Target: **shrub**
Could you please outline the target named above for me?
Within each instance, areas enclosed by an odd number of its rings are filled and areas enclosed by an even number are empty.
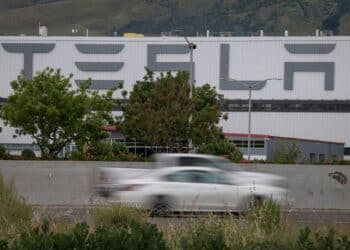
[[[68,157],[69,159],[70,160],[74,160],[72,161],[79,160],[84,160],[84,157],[82,153],[78,151],[74,151],[70,153]]]
[[[109,226],[116,225],[125,226],[129,225],[132,221],[137,221],[141,223],[146,223],[149,216],[148,212],[146,210],[142,210],[137,208],[132,208],[122,204],[115,204],[110,207],[102,208],[96,208],[91,211],[93,221],[96,226],[102,226],[100,225]]]
[[[6,240],[0,240],[0,250],[7,250],[8,248],[8,241]]]
[[[274,231],[278,229],[279,229],[281,213],[280,208],[280,206],[271,199],[264,201],[261,205],[257,204],[259,205],[254,204],[254,205],[249,212],[249,213],[248,217],[255,231],[260,232],[265,234],[269,234]]]
[[[0,160],[5,160],[9,159],[9,156],[7,152],[5,147],[1,145],[0,146]]]
[[[297,244],[299,249],[303,250],[334,249],[350,249],[350,240],[344,235],[337,238],[334,230],[333,229],[329,229],[325,236],[318,232],[314,234],[316,235],[315,236],[313,240],[310,236],[311,235],[311,231],[308,227],[304,229],[300,229],[299,234],[299,236],[297,240]]]
[[[210,143],[206,144],[202,144],[198,149],[198,153],[210,154],[223,156],[224,155],[228,155],[228,158],[233,161],[238,162],[242,159],[242,154],[238,148],[233,144],[231,143],[226,139],[222,139],[215,142]]]
[[[224,229],[221,223],[211,221],[211,223],[201,222],[190,225],[180,239],[180,248],[183,249],[201,250],[210,249],[230,249],[226,244],[225,239]]]
[[[131,153],[129,153],[127,148],[123,145],[119,143],[116,143],[110,144],[106,142],[100,142],[96,143],[93,143],[95,144],[89,146],[88,149],[85,154],[81,153],[80,159],[98,160],[117,161],[141,161],[142,157],[139,155],[135,155]]]
[[[85,223],[81,223],[77,224],[71,233],[57,233],[50,231],[48,220],[43,222],[42,226],[21,234],[21,237],[15,240],[11,249],[36,249],[54,250],[59,249],[65,250],[66,249],[88,250],[103,249],[139,249],[162,250],[166,248],[165,242],[161,232],[159,232],[156,226],[148,223],[142,223],[134,221],[129,223],[126,225],[112,225],[110,226],[102,225],[97,228],[95,232],[89,232],[89,225]]]
[[[274,161],[277,163],[296,163],[301,154],[301,152],[299,146],[294,142],[289,142],[282,140],[277,144],[277,148],[274,154]]]
[[[87,153],[88,157],[92,159],[103,160],[105,160],[110,154],[111,156],[111,148],[110,144],[103,142],[97,142],[99,143],[95,143],[89,146]]]
[[[93,250],[98,249],[137,249],[162,250],[166,249],[166,244],[164,239],[162,233],[158,231],[157,226],[152,224],[146,223],[142,223],[134,221],[129,224],[122,226],[113,225],[109,227],[105,226],[101,226],[97,228],[95,234],[91,235],[89,239],[89,249]]]
[[[122,144],[118,143],[113,143],[112,146],[112,153],[115,155],[123,154],[127,154],[128,152],[128,148]]]
[[[36,156],[34,152],[30,149],[24,149],[21,154],[22,158],[25,160],[31,160],[36,159]]]
[[[236,163],[241,161],[243,159],[243,155],[239,149],[238,151],[237,147],[235,150],[228,155],[227,159],[231,160],[232,162],[236,162]]]
[[[31,206],[26,204],[25,200],[17,195],[14,185],[14,179],[12,179],[8,182],[4,182],[6,181],[0,172],[0,235],[11,235],[16,234],[25,230],[29,228],[31,223],[32,217],[32,210]]]
[[[27,232],[22,233],[20,237],[13,242],[11,249],[43,249],[47,250],[60,249],[88,249],[88,244],[89,228],[88,224],[84,223],[77,223],[72,232],[67,234],[54,232],[50,231],[49,222],[45,219],[41,227],[37,227]]]

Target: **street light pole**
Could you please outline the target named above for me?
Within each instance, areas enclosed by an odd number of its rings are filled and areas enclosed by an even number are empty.
[[[252,86],[253,85],[249,86],[249,96],[248,113],[249,113],[248,116],[249,116],[248,119],[248,161],[250,161],[251,149],[251,98]]]
[[[270,80],[282,80],[282,78],[267,78],[267,79],[260,81],[238,81],[234,79],[231,79],[243,85],[248,88],[249,92],[248,103],[248,148],[247,152],[248,156],[248,161],[252,160],[251,159],[251,105],[251,97],[252,89],[257,85],[265,83]]]
[[[186,36],[184,37],[187,43],[190,52],[190,56],[189,73],[189,83],[190,91],[189,95],[190,99],[192,99],[192,95],[194,83],[193,65],[193,52],[197,47],[197,45],[189,41],[187,37]],[[188,147],[190,151],[193,147],[192,140],[193,139],[189,138]],[[189,123],[191,126],[192,118],[192,113],[191,111],[189,118]]]
[[[248,157],[248,161],[250,161],[251,157],[251,105],[251,95],[252,89],[256,86],[262,82],[253,82],[251,83],[241,83],[243,84],[247,87],[249,91],[248,106],[248,153],[247,151]]]

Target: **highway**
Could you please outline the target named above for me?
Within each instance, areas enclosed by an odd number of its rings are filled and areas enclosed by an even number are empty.
[[[131,171],[141,172],[152,167],[152,163],[146,162],[135,163],[125,162],[106,162],[44,161],[0,161],[0,170],[7,180],[14,176],[17,191],[27,202],[40,207],[39,211],[47,211],[48,213],[80,218],[84,217],[88,210],[86,207],[105,204],[96,194],[93,189],[94,171],[96,167],[116,167],[127,173]],[[339,172],[349,179],[350,171],[349,166],[319,165],[276,165],[265,164],[255,165],[242,165],[246,171],[257,171],[278,174],[286,177],[288,186],[295,201],[291,211],[297,221],[315,223],[327,221],[338,223],[350,223],[350,185],[348,181],[342,182],[333,178],[329,174]],[[164,219],[154,219],[155,221]]]

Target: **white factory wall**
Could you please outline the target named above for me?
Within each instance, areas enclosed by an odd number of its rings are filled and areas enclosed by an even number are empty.
[[[295,73],[294,90],[283,90],[283,80],[269,81],[264,89],[254,92],[254,98],[259,99],[313,99],[317,100],[324,99],[348,99],[350,95],[349,73],[350,65],[350,37],[261,37],[199,38],[195,37],[189,39],[198,45],[194,53],[196,85],[201,85],[205,83],[212,83],[227,99],[246,98],[246,93],[241,90],[219,90],[220,50],[220,44],[230,44],[230,50],[229,57],[230,61],[229,78],[240,80],[261,80],[273,77],[284,78],[284,62],[335,62],[335,87],[333,91],[325,91],[323,85],[324,73]],[[183,38],[160,37],[148,38],[107,38],[85,37],[0,37],[0,43],[53,43],[56,47],[49,53],[34,53],[34,72],[39,71],[48,66],[55,68],[61,68],[64,74],[73,73],[75,79],[86,79],[90,77],[96,80],[124,80],[124,86],[126,90],[131,90],[134,83],[144,76],[144,68],[147,64],[147,45],[152,44],[172,45],[170,44],[186,45]],[[23,53],[9,53],[0,45],[0,73],[1,77],[0,96],[7,97],[11,91],[9,81],[14,80],[23,67]],[[285,49],[284,44],[335,44],[335,49],[328,54],[292,54]],[[82,72],[74,65],[77,61],[100,62],[124,62],[123,68],[118,72]],[[124,44],[124,49],[118,54],[109,55],[101,54],[83,54],[76,49],[75,44]],[[176,55],[168,54],[166,55],[158,55],[157,60],[161,62],[188,62],[189,54]]]
[[[246,99],[248,94],[246,90],[221,90],[219,84],[220,78],[220,45],[229,43],[230,47],[229,59],[230,64],[228,77],[239,80],[263,80],[267,78],[284,78],[284,62],[334,62],[335,66],[334,85],[334,90],[324,90],[324,73],[294,73],[294,90],[285,90],[283,80],[270,80],[263,89],[253,91],[253,99],[260,100],[295,100],[299,99],[308,100],[350,100],[350,37],[212,37],[206,38],[194,37],[188,39],[197,44],[197,48],[194,52],[195,72],[196,85],[211,83],[227,99]],[[117,37],[0,37],[0,97],[6,97],[11,93],[10,82],[15,79],[23,66],[23,53],[9,53],[2,46],[6,43],[53,43],[56,47],[49,53],[36,53],[33,57],[33,72],[40,71],[46,67],[61,68],[64,74],[74,74],[74,79],[113,80],[124,80],[124,89],[131,91],[134,83],[144,77],[144,68],[147,64],[147,45],[152,44],[171,45],[175,44],[185,46],[184,38],[178,37],[126,38]],[[350,114],[346,113],[279,113],[271,112],[265,113],[253,112],[252,132],[282,136],[297,137],[344,142],[350,147],[350,134],[348,133]],[[124,48],[120,53],[111,55],[99,54],[83,54],[76,49],[75,44],[123,44]],[[322,54],[292,54],[286,50],[285,44],[331,44],[336,46],[330,53]],[[82,72],[74,64],[79,61],[92,62],[124,62],[123,68],[117,72]],[[247,113],[243,112],[230,113],[230,120],[221,122],[224,132],[240,132],[245,133],[247,129]],[[189,62],[189,54],[176,55],[172,54],[157,55],[157,62]],[[5,128],[0,135],[0,143],[19,143],[31,141],[29,137],[13,139],[11,129]]]

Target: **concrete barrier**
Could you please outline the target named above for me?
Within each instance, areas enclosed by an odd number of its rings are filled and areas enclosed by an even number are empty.
[[[89,162],[67,161],[0,161],[0,170],[6,179],[14,177],[17,190],[27,201],[33,204],[46,205],[87,205],[95,203],[99,200],[94,193],[92,183],[95,167],[125,167],[126,173],[129,168],[152,168],[153,163],[147,162]],[[294,199],[293,207],[297,208],[334,209],[350,209],[350,180],[342,184],[334,177],[330,176],[330,173],[338,172],[343,174],[346,178],[350,178],[350,166],[318,165],[293,165],[261,164],[253,165],[242,165],[242,168],[248,171],[256,171],[266,173],[273,173],[286,177],[288,186]]]

